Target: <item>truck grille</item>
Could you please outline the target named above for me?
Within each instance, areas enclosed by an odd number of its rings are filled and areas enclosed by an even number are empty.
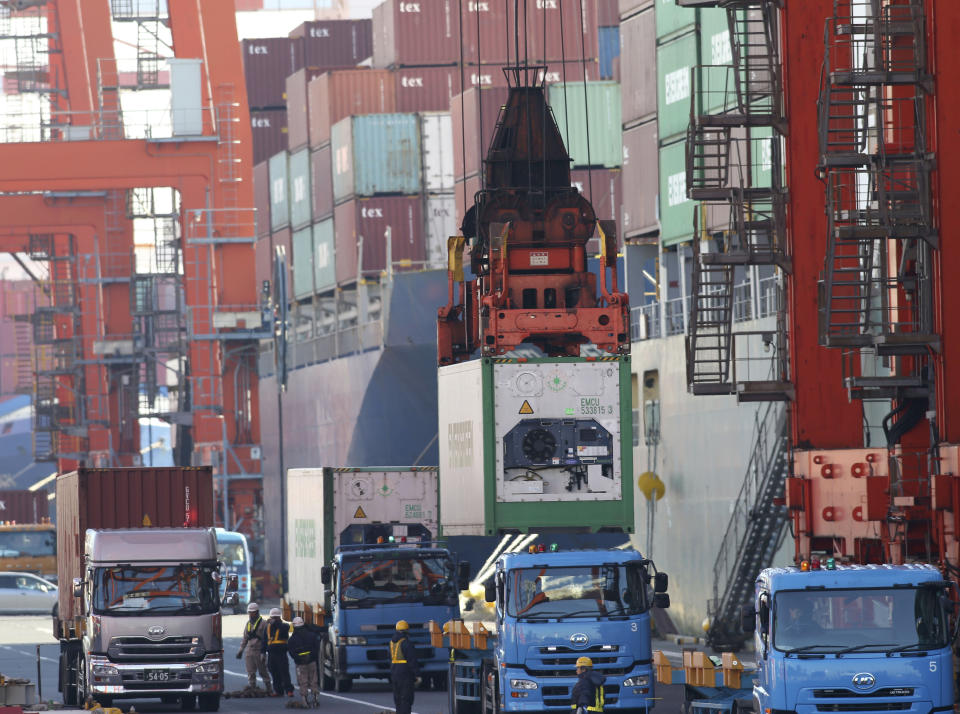
[[[870,693],[857,692],[849,689],[840,688],[832,689],[818,689],[814,690],[814,698],[863,698],[910,697],[914,695],[914,689],[910,687],[896,687],[880,689]]]
[[[201,660],[206,654],[200,638],[184,636],[166,638],[161,640],[151,640],[145,637],[116,637],[112,639],[107,653],[112,661],[137,661],[170,662]]]
[[[544,705],[550,707],[562,707],[570,712],[570,702],[572,687],[551,685],[543,687],[542,692]],[[609,706],[619,703],[619,696],[620,686],[616,685],[604,684],[604,705]]]

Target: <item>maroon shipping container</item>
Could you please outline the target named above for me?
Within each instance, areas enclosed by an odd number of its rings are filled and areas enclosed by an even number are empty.
[[[372,24],[370,20],[327,20],[304,22],[289,33],[289,37],[297,40],[298,68],[309,68],[328,69],[353,67],[372,55]]]
[[[396,83],[396,112],[449,111],[451,98],[459,94],[461,77],[460,68],[456,66],[444,67],[409,67],[399,68],[394,71]]]
[[[529,39],[527,53],[530,61],[547,62],[585,58],[598,58],[599,45],[597,0],[585,0],[581,3],[568,0],[537,0],[527,3],[526,27],[521,28]],[[521,57],[525,51],[521,43]]]
[[[456,63],[460,58],[459,29],[459,0],[420,0],[414,3],[407,0],[387,0],[373,9],[373,66],[384,68],[397,66],[440,65]]]
[[[656,230],[658,225],[657,210],[657,198],[659,191],[658,158],[658,138],[656,121],[651,121],[623,132],[622,203],[622,217],[620,231],[624,238]]]
[[[242,45],[245,79],[248,97],[248,105],[252,108],[284,108],[285,78],[297,69],[295,42],[289,38],[244,39]]]
[[[392,258],[395,269],[421,268],[425,259],[425,244],[421,196],[393,196],[354,199],[336,206],[334,222],[336,237],[336,275],[338,284],[344,285],[356,282],[358,265],[358,239],[363,236],[363,274],[369,277],[378,276],[386,267],[386,228],[391,228]],[[412,266],[397,265],[401,261],[412,261]]]
[[[312,211],[314,222],[317,222],[328,217],[333,213],[334,203],[332,177],[332,149],[329,144],[312,152],[310,157],[311,167]]]
[[[653,6],[655,0],[619,0],[619,13],[621,18],[626,18],[635,13]]]
[[[253,146],[253,159],[255,164],[267,161],[270,157],[288,148],[287,139],[288,134],[286,109],[256,110],[252,108],[250,112]]]
[[[656,113],[657,109],[656,42],[655,16],[652,8],[622,22],[620,26],[621,44],[621,66],[630,70],[621,74],[622,120],[625,126]]]
[[[571,184],[579,189],[581,194],[591,201],[598,219],[619,220],[622,201],[621,185],[621,169],[595,169],[589,172],[583,169],[571,170]]]
[[[154,467],[149,468],[83,469],[58,476],[56,484],[58,580],[60,584],[59,619],[73,620],[76,600],[73,596],[71,584],[74,578],[82,576],[82,558],[86,529],[120,529],[145,527],[214,527],[212,469],[208,467],[189,468],[179,467]]]
[[[296,151],[308,145],[309,139],[308,83],[328,70],[302,68],[286,78],[287,134],[287,147],[291,152]]]
[[[49,521],[49,503],[47,490],[40,489],[35,491],[23,490],[0,490],[0,521],[12,521],[18,524],[35,524]]]
[[[514,3],[496,0],[480,1],[463,3],[463,53],[465,62],[498,65],[505,64],[509,60],[515,63],[514,22]],[[521,40],[520,53],[522,58],[524,54],[523,34],[521,26]]]
[[[254,166],[253,176],[254,198],[254,204],[256,211],[256,236],[268,236],[270,231],[270,196],[269,173],[269,165],[267,161],[262,161]]]
[[[456,221],[458,228],[462,223],[466,210],[473,206],[476,193],[480,190],[481,178],[479,174],[464,179],[460,179],[456,182],[455,191]]]
[[[619,10],[620,0],[597,0],[597,9],[598,27],[607,27],[619,25]]]
[[[452,129],[454,146],[454,177],[458,179],[478,173],[482,170],[482,162],[492,137],[500,109],[507,101],[508,93],[507,88],[496,87],[480,89],[472,88],[465,91],[461,99],[459,95],[451,100]],[[464,157],[463,137],[467,137]]]
[[[330,141],[330,129],[333,124],[347,116],[377,113],[392,113],[396,111],[396,95],[395,82],[391,72],[387,70],[356,69],[327,72],[308,84],[308,99],[310,147],[318,148]]]

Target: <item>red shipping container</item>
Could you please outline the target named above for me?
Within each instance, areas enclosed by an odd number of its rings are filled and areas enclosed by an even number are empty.
[[[621,234],[626,237],[648,233],[658,228],[658,215],[657,198],[659,191],[659,180],[658,167],[659,155],[657,121],[651,121],[623,132],[622,207]]]
[[[32,524],[43,523],[49,519],[49,506],[48,493],[44,488],[35,491],[23,490],[0,490],[0,521],[12,521],[18,524]]]
[[[385,68],[399,66],[434,65],[445,65],[459,62],[460,56],[459,24],[460,0],[421,0],[414,2],[407,0],[387,0],[373,9],[373,63],[375,67]]]
[[[309,142],[308,83],[328,70],[302,68],[286,78],[287,135],[287,147],[291,152],[296,151],[306,146]]]
[[[597,14],[599,27],[607,27],[619,25],[619,0],[597,0]]]
[[[493,135],[500,109],[507,101],[508,89],[500,87],[481,89],[471,88],[451,100],[452,129],[454,146],[454,177],[458,179],[478,173],[482,170],[482,161],[485,156]],[[464,148],[464,137],[468,138]]]
[[[247,90],[249,108],[284,108],[285,78],[298,68],[296,64],[296,51],[295,42],[289,38],[264,38],[243,40],[242,45],[245,79]]]
[[[377,113],[392,113],[396,111],[396,95],[395,82],[391,72],[387,70],[356,69],[327,72],[308,84],[308,99],[310,146],[317,149],[330,141],[330,129],[333,124],[347,116]]]
[[[288,148],[287,139],[288,134],[286,109],[255,110],[251,109],[250,113],[253,145],[253,160],[255,164],[267,161],[270,157]]]
[[[149,468],[83,469],[58,476],[56,484],[58,580],[61,585],[59,592],[59,619],[73,620],[75,602],[71,584],[74,578],[83,576],[82,558],[85,530],[90,529],[122,529],[149,526],[162,528],[197,527],[214,527],[212,468],[154,467]]]
[[[329,144],[312,152],[310,157],[311,168],[312,214],[315,223],[328,217],[333,213],[334,207],[332,176],[332,149]]]
[[[289,33],[289,37],[300,41],[297,46],[298,56],[298,68],[330,69],[354,67],[372,55],[372,25],[371,20],[339,20],[311,21],[303,23]]]
[[[568,0],[536,0],[525,4],[527,8],[526,24],[521,30],[529,39],[526,51],[530,61],[538,63],[585,58],[592,59],[598,57],[599,49],[597,0],[572,1]],[[521,58],[525,54],[521,38]]]
[[[386,229],[391,228],[392,261],[396,270],[415,268],[422,268],[425,257],[425,246],[422,201],[421,196],[392,196],[354,199],[336,206],[334,222],[336,237],[336,275],[338,284],[344,285],[356,282],[358,269],[358,240],[363,236],[363,276],[376,278],[386,267]],[[397,265],[401,261],[411,261],[412,265]]]
[[[451,98],[460,93],[461,72],[459,66],[448,66],[444,67],[409,67],[399,68],[394,71],[396,82],[396,112],[449,111]]]
[[[269,167],[268,162],[264,161],[255,165],[253,173],[254,201],[256,212],[256,237],[268,236],[270,232],[270,200]]]
[[[576,187],[592,203],[597,218],[619,221],[622,201],[621,186],[621,171],[617,169],[595,169],[589,172],[583,169],[571,170],[571,184]]]

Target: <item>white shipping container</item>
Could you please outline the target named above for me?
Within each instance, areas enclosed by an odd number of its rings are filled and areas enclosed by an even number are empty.
[[[288,595],[290,599],[308,602],[323,602],[324,590],[320,577],[321,566],[328,565],[337,546],[348,544],[341,541],[349,527],[392,523],[394,536],[406,535],[406,526],[422,525],[434,540],[438,534],[438,474],[436,468],[398,469],[355,468],[304,468],[287,470],[287,511]],[[355,535],[361,531],[355,528],[351,534]]]
[[[455,189],[454,178],[453,133],[451,114],[447,112],[421,113],[421,144],[424,188],[427,193],[440,193],[451,192]]]
[[[447,264],[447,239],[451,236],[458,235],[458,229],[456,211],[456,197],[452,194],[444,195],[429,195],[425,197],[424,212],[427,267],[432,268],[445,268]]]

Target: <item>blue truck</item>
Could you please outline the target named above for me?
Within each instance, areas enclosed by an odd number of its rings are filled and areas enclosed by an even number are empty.
[[[657,572],[654,564],[634,550],[624,549],[559,552],[552,550],[504,554],[497,561],[492,583],[487,586],[486,600],[495,603],[497,634],[490,649],[483,651],[453,648],[451,708],[457,714],[478,710],[484,713],[571,711],[571,693],[577,679],[575,662],[581,655],[592,659],[594,670],[605,676],[605,712],[645,712],[654,706],[650,606],[669,607],[667,574]]]

